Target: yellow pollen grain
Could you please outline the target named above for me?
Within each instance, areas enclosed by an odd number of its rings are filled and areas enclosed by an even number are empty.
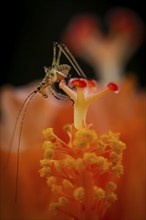
[[[49,161],[47,159],[43,159],[41,160],[40,161],[40,166],[43,167],[45,166],[46,168],[49,164]]]
[[[50,203],[49,207],[49,211],[55,212],[59,207],[59,204],[57,202],[54,202]],[[55,214],[55,213],[54,212],[54,214]]]
[[[75,160],[73,158],[69,157],[68,157],[64,159],[63,162],[65,167],[68,168],[73,168],[75,165]]]
[[[85,191],[83,187],[79,187],[75,189],[73,193],[74,198],[77,200],[82,200],[85,196]]]
[[[118,140],[114,140],[112,143],[112,151],[116,152],[117,154],[121,154],[125,148],[125,143],[123,143],[123,142]]]
[[[111,192],[107,194],[106,197],[107,201],[111,203],[116,201],[117,199],[117,195],[113,192]]]
[[[114,166],[113,165],[112,169],[115,174],[115,175],[120,176],[122,173],[123,175],[123,169],[124,171],[123,165],[119,164],[118,164]]]
[[[119,140],[119,135],[121,134],[117,133],[114,133],[110,131],[106,134],[102,134],[100,137],[101,140],[106,143],[108,142],[112,142],[114,140]]]
[[[46,159],[50,159],[54,156],[54,152],[56,152],[52,149],[45,149],[44,154],[44,158]]]
[[[63,127],[63,128],[65,131],[70,133],[72,129],[70,124],[68,124]]]
[[[40,176],[41,177],[45,177],[49,174],[51,170],[50,167],[44,167],[39,170]]]
[[[42,148],[43,150],[48,149],[54,149],[55,148],[55,144],[50,141],[46,140],[43,142]]]
[[[63,197],[59,197],[58,202],[58,203],[60,207],[66,205],[69,201],[67,198],[62,196]]]
[[[52,185],[56,183],[56,178],[53,176],[51,176],[47,178],[47,182],[48,186],[52,187]]]
[[[122,159],[122,154],[118,155],[117,153],[113,152],[110,153],[110,157],[112,160],[113,165],[114,164],[121,163]]]
[[[43,129],[43,135],[45,139],[50,140],[51,140],[54,135],[53,128],[46,128],[48,129]]]
[[[97,163],[98,159],[98,158],[95,153],[85,153],[83,157],[83,161],[86,163],[91,164],[93,164]]]
[[[63,179],[62,185],[63,183],[64,188],[73,188],[73,184],[68,180],[67,179]]]
[[[109,181],[107,185],[107,190],[110,191],[115,191],[117,188],[117,186],[114,182],[110,181]]]
[[[94,186],[93,191],[94,189],[94,193],[96,200],[100,200],[104,199],[106,194],[104,190],[100,187]]]
[[[96,141],[97,137],[97,135],[95,131],[94,130],[90,130],[85,128],[80,128],[76,133],[75,138],[73,144],[75,147],[80,148],[84,148],[88,147],[88,146]]]
[[[108,160],[105,158],[101,156],[99,156],[97,160],[97,165],[99,165],[100,169],[105,171],[105,170],[109,169],[110,164]]]

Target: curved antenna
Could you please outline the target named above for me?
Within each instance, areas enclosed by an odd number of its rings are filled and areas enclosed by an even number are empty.
[[[23,103],[19,111],[14,125],[13,132],[11,137],[10,142],[8,149],[9,149],[8,154],[8,155],[5,165],[5,167],[6,169],[9,161],[9,159],[12,149],[12,147],[13,143],[16,130],[16,129],[18,122],[19,119],[24,107],[26,103],[34,93],[35,95],[37,91],[34,91],[30,93]]]
[[[19,156],[20,146],[22,131],[23,124],[25,115],[26,115],[26,113],[28,106],[30,103],[30,102],[34,96],[37,92],[37,90],[36,90],[31,93],[29,95],[24,102],[20,110],[16,120],[15,129],[16,130],[17,123],[20,115],[24,107],[25,106],[25,107],[21,121],[20,126],[19,136],[17,148],[17,155],[16,170],[16,181],[15,188],[16,186],[15,191],[15,202],[17,202],[17,198],[18,186],[19,170]],[[15,131],[14,133],[13,131],[13,135],[12,137],[14,138]],[[26,104],[26,106],[24,105]]]
[[[58,47],[62,52],[63,54],[64,52],[64,54],[70,62],[78,74],[78,75],[83,77],[86,78],[87,78],[83,71],[77,62],[74,57],[71,53],[67,48],[65,45],[60,45],[60,44],[56,42],[56,44]]]

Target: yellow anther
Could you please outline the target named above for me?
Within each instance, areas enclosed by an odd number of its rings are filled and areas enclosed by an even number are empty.
[[[85,128],[80,128],[76,133],[75,138],[73,144],[74,146],[79,148],[83,148],[87,147],[94,142],[95,142],[96,138],[97,140],[97,135],[95,131],[94,130],[90,130]]]
[[[52,187],[52,185],[56,183],[56,178],[53,176],[51,176],[47,178],[47,182],[48,186]]]
[[[101,156],[100,155],[97,159],[97,166],[98,164],[101,170],[105,170],[109,169],[110,164],[108,160],[105,158]]]
[[[116,201],[117,199],[117,195],[113,192],[111,192],[107,194],[106,197],[107,201],[111,203]]]
[[[46,128],[48,129],[44,129],[43,132],[44,138],[48,140],[51,140],[54,135],[53,130],[53,128]]]
[[[60,207],[66,205],[69,201],[67,198],[62,196],[62,198],[61,196],[58,200],[58,204]]]
[[[98,158],[95,153],[85,153],[83,157],[83,161],[86,163],[93,164],[97,163],[98,159]]]
[[[64,161],[64,166],[68,168],[73,168],[75,165],[75,161],[72,157],[68,157],[62,161]]]
[[[55,144],[50,141],[45,140],[43,143],[42,148],[44,150],[49,148],[54,149],[55,148]]]
[[[73,193],[74,198],[77,200],[82,200],[83,199],[85,195],[85,191],[83,187],[78,187],[78,189],[77,187]]]
[[[68,124],[63,127],[66,132],[68,133],[69,132],[70,133],[72,129],[71,125],[69,124]]]
[[[63,179],[63,183],[62,183],[65,188],[72,188],[73,186],[73,185],[69,180],[65,179]]]
[[[40,160],[40,165],[41,167],[45,167],[49,165],[49,161],[47,159],[44,159]]]
[[[96,200],[100,200],[104,199],[106,194],[104,190],[102,188],[95,186],[94,186],[93,190],[94,188],[94,192]]]
[[[49,211],[55,212],[55,210],[56,212],[59,207],[59,204],[57,202],[53,202],[51,203],[50,203],[49,207]],[[55,213],[54,212],[54,214],[55,214]]]
[[[51,170],[50,167],[44,167],[39,170],[40,176],[41,177],[45,177],[49,174]]]
[[[54,155],[54,151],[55,150],[51,149],[47,148],[49,149],[45,149],[44,154],[44,158],[47,159],[51,159]]]
[[[114,164],[121,163],[122,159],[122,154],[118,155],[118,154],[112,151],[110,154],[110,158],[112,159],[112,163]]]
[[[123,142],[118,140],[114,140],[112,143],[112,147],[111,145],[113,151],[117,153],[117,154],[121,154],[126,147],[124,146],[126,146],[124,142],[123,144]]]
[[[116,139],[117,141],[119,138],[120,133],[114,133],[111,131],[110,131],[106,134],[104,134],[100,136],[100,139],[106,143],[107,142],[113,142],[111,141]]]
[[[115,191],[117,189],[117,185],[113,182],[111,181],[109,182],[108,182],[107,186],[107,190],[110,191]]]
[[[121,176],[119,175],[123,174],[123,169],[124,171],[123,165],[119,164],[118,164],[114,166],[113,165],[112,169],[114,173],[118,176]]]

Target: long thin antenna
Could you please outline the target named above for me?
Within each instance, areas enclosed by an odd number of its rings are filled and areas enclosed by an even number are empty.
[[[59,44],[56,42],[56,44],[58,47],[62,52],[63,54],[64,52],[64,54],[70,62],[78,74],[78,75],[83,77],[86,78],[88,78],[86,76],[79,66],[79,65],[71,53],[71,52],[68,53],[69,50],[66,50],[65,44],[64,46],[63,46]]]
[[[19,119],[23,109],[26,103],[31,96],[37,92],[38,91],[35,91],[31,92],[27,98],[26,98],[21,107],[17,116],[14,126],[13,131],[10,142],[9,147],[8,156],[6,162],[5,167],[6,169],[9,161],[9,159],[11,154],[12,148],[13,143],[16,130],[16,129],[18,122]]]
[[[16,181],[15,188],[16,186],[15,191],[15,202],[17,202],[18,187],[19,171],[19,158],[20,144],[21,140],[22,130],[24,119],[28,106],[30,103],[30,102],[34,96],[37,92],[37,90],[34,91],[29,95],[25,101],[26,105],[24,110],[20,125],[20,129],[18,142],[17,151],[17,156],[16,171]],[[23,102],[23,105],[21,109],[21,112],[25,104]],[[27,101],[29,102],[26,103],[26,101]]]

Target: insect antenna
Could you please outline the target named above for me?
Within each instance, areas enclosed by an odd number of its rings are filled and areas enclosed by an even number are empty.
[[[77,62],[74,57],[65,45],[62,44],[62,45],[56,42],[55,41],[54,45],[55,43],[62,52],[63,54],[64,52],[64,54],[72,65],[78,74],[78,75],[82,77],[87,78],[83,71]]]
[[[32,95],[36,93],[38,91],[33,91],[33,92],[29,94],[29,95],[25,100],[22,105],[18,113],[14,126],[10,141],[8,155],[7,160],[6,158],[5,168],[7,168],[9,162],[10,154],[11,156],[12,147],[13,143],[16,130],[19,119],[23,110],[25,105],[29,99],[30,99]]]
[[[11,146],[14,138],[15,131],[17,126],[18,121],[22,111],[23,111],[23,115],[20,123],[20,128],[18,137],[19,137],[18,139],[17,152],[16,151],[17,155],[16,170],[16,177],[15,192],[15,202],[17,202],[18,187],[19,171],[19,155],[20,147],[21,139],[23,124],[26,113],[28,106],[30,103],[30,102],[34,96],[38,91],[39,90],[34,90],[33,92],[29,94],[29,95],[24,102],[18,114],[15,124],[14,131],[12,135],[12,139],[11,144]],[[23,108],[25,107],[25,109]],[[23,110],[24,109],[24,112]]]

